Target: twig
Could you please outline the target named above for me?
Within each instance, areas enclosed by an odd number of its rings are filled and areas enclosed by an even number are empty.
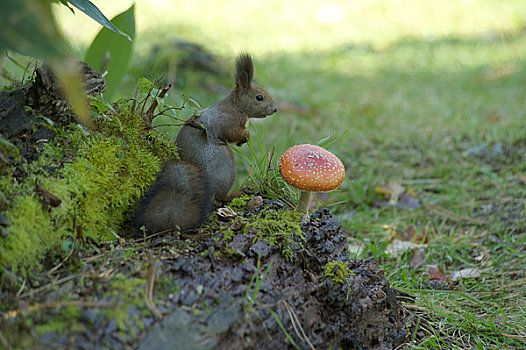
[[[144,241],[145,241],[154,237],[165,234],[166,233],[172,231],[172,230],[168,229],[170,230],[166,230],[158,232],[155,233],[132,241],[132,243],[138,243]]]
[[[155,98],[143,117],[145,121],[147,121],[148,125],[152,125],[151,124],[156,115],[154,117],[154,112],[158,105],[158,101],[157,98],[163,98],[171,87],[172,85],[173,84],[169,84],[169,85],[161,90],[155,97]]]
[[[152,127],[155,128],[160,127],[171,126],[180,126],[184,124],[185,123],[180,123],[182,124],[159,124]]]
[[[106,227],[110,232],[111,233],[119,240],[122,238],[117,234],[110,228],[107,226]]]
[[[65,301],[39,304],[30,306],[25,309],[18,309],[7,312],[3,316],[4,319],[7,319],[15,317],[22,313],[26,312],[30,312],[46,308],[60,307],[65,306],[95,307],[111,307],[117,305],[114,303],[109,303],[99,302],[85,301],[74,300],[70,301]]]
[[[75,275],[70,275],[65,277],[61,279],[47,284],[43,286],[36,289],[31,290],[20,295],[20,299],[23,299],[29,296],[37,294],[47,290],[53,287],[64,283],[77,278],[108,278],[110,273],[114,271],[114,269],[111,269],[102,274],[83,273]]]
[[[31,295],[37,294],[41,292],[51,288],[53,286],[67,282],[80,276],[81,275],[69,275],[59,280],[55,281],[43,286],[36,289],[31,290],[19,296],[22,298],[22,299]]]
[[[83,259],[82,261],[86,263],[88,263],[98,259],[102,257],[104,257],[107,255],[105,254],[99,254],[97,255],[91,256]]]
[[[299,338],[308,343],[309,347],[313,350],[315,350],[315,348],[305,333],[296,314],[290,305],[284,300],[282,300],[282,301],[286,308],[292,323],[294,329]],[[301,336],[298,332],[298,331],[296,327],[296,323],[301,332]]]
[[[67,255],[59,264],[54,267],[49,271],[48,270],[48,274],[52,274],[62,266],[71,256],[75,250],[74,248],[70,250],[70,251]]]
[[[148,273],[147,271],[148,279],[145,288],[144,293],[144,297],[145,303],[149,310],[156,316],[162,320],[163,316],[156,307],[153,301],[153,292],[155,281],[156,276],[156,272],[155,267],[153,262],[151,262],[148,268]]]
[[[526,339],[526,335],[517,335],[511,334],[501,333],[499,334],[505,337],[509,337],[508,338],[521,341],[525,341]]]
[[[26,281],[26,280],[25,278],[21,286],[16,294],[17,298],[21,296],[20,295],[25,287]]]
[[[153,119],[160,115],[163,115],[170,118],[180,121],[184,123],[186,121],[182,119],[168,114],[163,114],[171,110],[176,110],[180,111],[184,109],[186,101],[184,101],[181,107],[173,107],[167,108],[161,111],[160,111],[154,115],[153,115],[152,119]]]

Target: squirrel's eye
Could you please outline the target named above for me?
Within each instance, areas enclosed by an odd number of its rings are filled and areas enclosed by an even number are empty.
[[[262,101],[264,100],[264,96],[260,94],[256,95],[256,100],[261,102]]]

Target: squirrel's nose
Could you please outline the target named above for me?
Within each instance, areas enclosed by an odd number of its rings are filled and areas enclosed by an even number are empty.
[[[276,113],[278,110],[278,106],[276,105],[275,104],[272,108],[272,114]]]

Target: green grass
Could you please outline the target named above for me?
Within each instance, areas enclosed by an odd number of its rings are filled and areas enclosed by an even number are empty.
[[[159,44],[168,51],[171,38],[180,37],[202,44],[220,56],[224,67],[231,67],[232,56],[242,49],[254,53],[257,81],[282,103],[277,115],[253,123],[261,131],[252,135],[253,143],[274,150],[278,157],[290,145],[316,141],[335,132],[339,139],[329,147],[346,165],[349,180],[330,199],[334,213],[342,217],[352,245],[362,246],[380,261],[393,286],[415,296],[414,302],[406,303],[413,348],[501,349],[526,347],[526,200],[526,88],[526,37],[524,33],[526,10],[522,0],[498,1],[483,0],[467,1],[337,1],[332,5],[311,1],[282,2],[275,0],[260,2],[218,1],[213,6],[203,0],[142,2],[137,5],[138,35],[133,71],[153,79],[147,61],[152,45]],[[207,89],[202,81],[231,86],[230,79],[192,74],[168,97],[177,105],[182,92],[206,106],[216,101],[223,95]],[[375,190],[388,182],[400,183],[426,206],[410,210],[400,210],[394,207],[377,208],[374,203],[385,199]],[[428,243],[421,253],[424,260],[417,268],[409,266],[415,254],[413,250],[393,255],[385,249],[410,226],[428,234]],[[97,30],[88,20],[68,15],[66,9],[61,9],[60,20],[65,30],[81,52]],[[457,281],[444,281],[438,287],[431,282],[425,265],[439,265],[446,273],[476,266],[486,272],[479,277]],[[124,96],[132,96],[137,76],[129,77],[120,92]],[[103,11],[111,15],[127,8],[128,3],[115,5],[100,4]],[[238,155],[239,183],[247,177],[246,159]]]

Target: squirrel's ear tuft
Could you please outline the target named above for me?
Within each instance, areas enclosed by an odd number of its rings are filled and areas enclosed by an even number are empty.
[[[250,89],[250,84],[253,78],[254,70],[253,62],[251,56],[247,53],[241,53],[236,59],[236,71],[235,75],[236,85],[244,89]]]

